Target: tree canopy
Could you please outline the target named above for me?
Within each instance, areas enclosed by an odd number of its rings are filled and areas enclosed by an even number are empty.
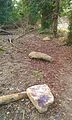
[[[0,0],[0,24],[6,24],[11,23],[15,21],[16,22],[22,19],[28,21],[28,24],[34,25],[38,22],[36,21],[41,21],[41,27],[42,29],[46,29],[46,28],[52,31],[54,35],[54,37],[56,37],[57,31],[58,20],[58,16],[65,16],[63,15],[69,16],[70,13],[70,15],[69,19],[70,23],[69,29],[71,33],[71,31],[72,27],[71,29],[72,24],[70,19],[72,19],[71,17],[72,13],[72,8],[71,3],[72,5],[72,0],[60,0],[62,1],[58,0]]]

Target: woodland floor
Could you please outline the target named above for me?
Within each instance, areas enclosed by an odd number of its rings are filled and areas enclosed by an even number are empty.
[[[8,36],[5,35],[1,36],[0,34],[0,47],[3,47],[4,51],[0,51],[0,95],[3,95],[23,91],[30,86],[37,84],[41,84],[46,83],[50,88],[55,98],[55,101],[53,105],[49,107],[47,112],[43,114],[38,113],[38,112],[32,104],[29,99],[25,99],[15,102],[8,104],[9,105],[0,106],[0,120],[72,120],[72,47],[70,46],[62,46],[58,40],[50,39],[52,40],[47,41],[43,41],[43,39],[45,36],[46,35],[41,35],[36,32],[33,32],[28,34],[23,37],[13,41],[13,44],[16,46],[12,46],[8,41]],[[31,60],[28,56],[31,51],[39,51],[47,54],[53,57],[54,60],[53,63],[49,63],[44,61],[38,60]],[[19,34],[15,35],[12,37],[17,37],[18,35]]]

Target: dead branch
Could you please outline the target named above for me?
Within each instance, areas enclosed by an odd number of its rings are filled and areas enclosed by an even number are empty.
[[[19,100],[27,97],[27,94],[25,90],[24,92],[12,94],[8,95],[0,96],[0,105],[7,104],[11,102]]]
[[[8,40],[10,44],[14,47],[20,52],[22,53],[22,51],[18,49],[20,48],[18,47],[15,45],[14,45],[13,41],[14,41],[26,35],[26,34],[30,34],[29,33],[34,31],[34,28],[30,29],[29,31],[25,30],[25,32],[21,35],[20,35],[14,39],[12,39],[8,34]]]
[[[0,29],[0,35],[12,35],[14,34],[10,32],[2,29]]]
[[[24,33],[21,35],[20,35],[13,40],[16,40],[26,35],[26,34],[30,34],[29,33],[34,31],[34,29],[32,29],[28,31],[26,29],[25,33]]]
[[[22,51],[18,48],[20,47],[18,47],[13,43],[14,39],[12,38],[10,38],[12,37],[8,35],[8,41],[12,46],[13,48],[14,46],[15,50],[18,49],[16,50],[22,53]]]

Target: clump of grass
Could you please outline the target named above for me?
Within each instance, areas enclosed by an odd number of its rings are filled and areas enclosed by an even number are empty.
[[[5,50],[2,48],[0,48],[0,52],[4,52]]]
[[[34,77],[37,77],[35,78],[39,80],[43,78],[43,74],[42,71],[34,70],[33,69],[32,73]]]

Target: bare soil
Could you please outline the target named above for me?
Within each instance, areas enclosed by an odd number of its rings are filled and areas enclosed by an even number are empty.
[[[46,83],[50,88],[55,98],[55,101],[53,105],[49,107],[47,112],[43,114],[38,113],[38,112],[32,104],[29,99],[25,99],[15,102],[11,103],[7,105],[0,106],[0,120],[72,120],[72,47],[70,46],[62,46],[58,40],[52,39],[48,41],[43,41],[43,39],[45,36],[46,35],[41,35],[36,32],[32,32],[18,39],[13,41],[13,44],[15,45],[11,45],[8,41],[8,36],[5,35],[3,36],[0,35],[0,48],[1,46],[4,50],[5,51],[0,51],[0,96],[3,95],[19,92],[24,91],[30,86],[37,84],[41,84]],[[45,62],[47,61],[35,60],[31,60],[28,56],[31,51],[37,51],[45,53],[53,57],[54,61],[51,63]],[[10,36],[14,38],[18,36],[19,34],[18,32],[16,35]]]

